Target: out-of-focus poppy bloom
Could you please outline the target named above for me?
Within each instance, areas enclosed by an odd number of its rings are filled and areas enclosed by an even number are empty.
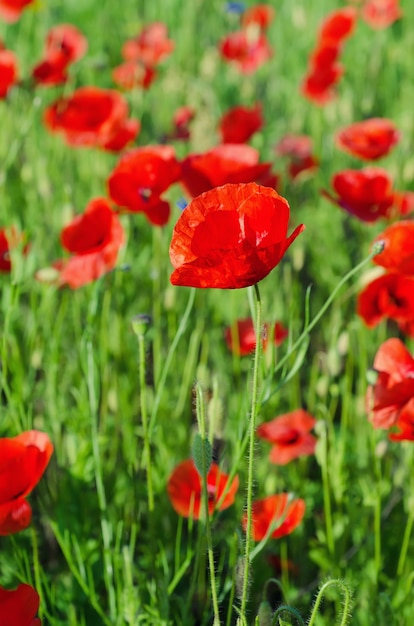
[[[235,289],[253,285],[263,279],[278,264],[289,247],[304,228],[303,224],[298,226],[288,238],[287,233],[290,211],[288,202],[271,188],[259,186],[253,183],[235,185],[229,184],[211,190],[195,198],[182,212],[174,228],[170,248],[170,259],[175,269],[171,276],[171,282],[175,285],[210,288]]]
[[[334,87],[338,82],[344,73],[344,69],[342,65],[338,63],[333,63],[328,66],[319,65],[310,69],[303,80],[301,86],[301,93],[309,100],[318,105],[323,106],[335,98],[336,94]]]
[[[78,216],[61,231],[61,242],[63,247],[74,255],[68,259],[57,262],[55,266],[59,271],[58,283],[76,289],[97,279],[115,267],[120,247],[124,242],[124,231],[118,217],[111,209],[109,202],[104,198],[95,198],[89,202],[83,214]]]
[[[256,177],[255,182],[259,185],[267,187],[271,187],[271,188],[276,190],[280,187],[281,181],[281,175],[276,172],[268,170],[263,172],[263,173]]]
[[[187,141],[190,137],[190,132],[189,123],[193,120],[195,115],[195,111],[193,107],[186,105],[178,108],[174,113],[172,121],[173,129],[170,133],[165,136],[164,140],[167,141],[176,140]]]
[[[18,68],[15,54],[11,51],[4,48],[0,41],[0,99],[6,98],[11,88],[17,83],[18,77]]]
[[[179,179],[180,173],[180,167],[175,155],[174,147],[159,145],[137,148],[129,152],[122,157],[110,175],[108,181],[108,188],[111,199],[119,206],[133,212],[143,212],[151,223],[158,225],[165,225],[168,221],[170,213],[170,205],[160,197],[169,187]]]
[[[18,233],[17,229],[13,226],[8,228],[0,228],[0,272],[7,273],[11,272],[11,267],[10,250],[17,246],[18,244],[22,242],[22,235]]]
[[[393,207],[398,217],[402,217],[406,216],[414,212],[414,192],[410,191],[394,191],[393,200]]]
[[[102,148],[108,151],[115,152],[120,152],[133,141],[135,140],[141,129],[141,125],[139,121],[134,119],[127,119],[118,129],[116,133],[107,141],[102,146]]]
[[[44,121],[48,130],[52,132],[62,132],[68,145],[105,148],[105,146],[119,136],[120,132],[125,130],[128,114],[128,105],[123,96],[115,90],[107,90],[94,87],[82,87],[75,91],[71,96],[60,98],[45,110]]]
[[[27,6],[33,2],[33,0],[0,0],[0,19],[1,19],[9,23],[13,23],[19,20],[23,11]]]
[[[8,590],[0,587],[0,613],[2,626],[41,626],[41,621],[36,616],[39,606],[40,601],[39,596],[35,589],[27,584],[20,584],[15,590]]]
[[[189,194],[194,197],[215,187],[221,186],[227,183],[241,183],[254,182],[270,172],[271,163],[259,163],[260,152],[252,147],[244,144],[221,144],[204,153],[188,155],[181,163],[181,183]]]
[[[377,326],[383,319],[390,319],[400,322],[414,320],[414,277],[406,276],[396,273],[387,273],[377,278],[364,287],[358,296],[357,308],[357,312],[362,318],[368,327],[372,327]]]
[[[243,12],[241,16],[241,24],[242,28],[248,28],[252,26],[258,26],[262,31],[266,30],[272,21],[275,15],[275,10],[271,5],[265,4],[258,4],[250,7]]]
[[[293,180],[303,172],[314,171],[319,165],[319,161],[312,153],[312,139],[306,135],[298,135],[290,134],[283,137],[275,147],[276,152],[280,155],[289,157],[291,161],[288,166],[289,175]]]
[[[270,535],[270,538],[280,538],[291,533],[298,527],[302,520],[304,515],[306,506],[303,499],[292,499],[289,493],[282,493],[254,501],[252,507],[253,524],[252,533],[252,537],[254,541],[260,541],[265,538],[270,529],[274,528]],[[242,519],[243,530],[246,532],[247,517],[245,514]]]
[[[219,50],[221,55],[225,60],[233,63],[241,73],[248,74],[254,72],[272,57],[272,50],[264,34],[259,31],[256,34],[246,30],[232,32],[219,42]]]
[[[202,483],[201,478],[192,460],[190,459],[182,462],[175,467],[168,480],[167,491],[169,498],[174,509],[178,514],[184,517],[191,517],[195,519],[200,519],[205,512],[201,510],[202,496]],[[234,502],[235,497],[239,484],[238,475],[234,478],[229,486],[229,476],[221,471],[216,463],[213,462],[207,475],[208,507],[210,516],[216,510],[223,510],[231,506]],[[218,508],[218,504],[221,499],[224,492],[226,493]]]
[[[53,445],[46,433],[33,430],[24,432],[13,438],[0,438],[0,535],[8,535],[21,531],[28,527],[31,521],[32,510],[26,498],[35,487],[41,478],[48,464],[53,451]]]
[[[398,419],[395,424],[395,428],[388,435],[389,439],[393,441],[414,441],[414,398],[411,398],[404,406],[400,412]]]
[[[219,125],[219,130],[222,142],[225,143],[235,144],[247,142],[253,134],[262,128],[263,124],[262,108],[259,103],[251,108],[240,106],[233,107],[224,114],[220,120]]]
[[[270,421],[259,426],[257,430],[257,435],[273,444],[270,454],[270,461],[278,465],[284,465],[295,459],[300,457],[314,454],[317,439],[309,432],[315,426],[316,420],[308,413],[304,409],[299,409],[292,412],[279,416]]]
[[[336,141],[338,146],[342,149],[357,157],[367,160],[376,160],[388,154],[394,145],[399,141],[400,135],[394,124],[390,120],[383,118],[372,118],[363,121],[355,123],[339,131],[336,135]]]
[[[130,61],[139,62],[147,67],[152,67],[158,65],[158,63],[170,55],[174,49],[175,45],[173,41],[168,39],[168,33],[167,26],[161,22],[154,22],[146,26],[137,37],[127,41],[123,46],[122,51],[122,55],[125,60]]]
[[[156,77],[156,71],[151,67],[146,66],[140,62],[128,61],[114,68],[112,72],[112,78],[115,83],[123,89],[127,90],[131,90],[137,87],[140,87],[147,90],[151,85]]]
[[[374,29],[383,29],[388,27],[394,23],[394,22],[402,17],[403,13],[399,5],[399,0],[366,0],[362,8],[361,15],[362,19],[370,26]]]
[[[373,367],[377,374],[377,379],[375,384],[367,389],[367,403],[370,420],[375,428],[387,429],[397,424],[398,420],[403,409],[414,396],[414,359],[399,338],[392,338],[385,341],[378,350],[374,359]]]
[[[335,41],[331,40],[321,40],[311,54],[309,60],[309,64],[311,68],[322,68],[335,65],[339,58],[341,50],[341,45]]]
[[[319,40],[322,41],[326,40],[340,43],[350,36],[353,32],[355,27],[358,14],[356,9],[352,7],[345,7],[331,12],[323,21],[319,31]]]
[[[389,175],[385,170],[375,167],[366,167],[359,170],[343,170],[332,177],[332,186],[337,194],[337,198],[324,190],[321,194],[352,215],[365,222],[374,222],[381,218],[388,218],[393,205],[393,198],[392,181]]]
[[[256,338],[253,319],[251,318],[237,320],[236,324],[226,328],[224,334],[226,343],[230,351],[239,356],[245,356],[250,354],[255,350],[256,344]],[[275,322],[273,330],[273,342],[278,347],[288,335],[288,331],[281,322]],[[266,349],[269,336],[269,331],[268,324],[264,324],[262,342],[263,349]]]
[[[373,258],[374,263],[385,268],[386,270],[403,274],[414,275],[414,221],[405,220],[395,223],[389,226],[375,238],[373,243],[384,241],[384,250]]]
[[[67,79],[67,70],[70,65],[84,56],[87,50],[87,41],[83,34],[74,26],[70,24],[61,24],[54,27],[48,32],[43,60],[32,69],[32,75],[34,79],[38,84],[47,85],[54,85],[64,83]]]

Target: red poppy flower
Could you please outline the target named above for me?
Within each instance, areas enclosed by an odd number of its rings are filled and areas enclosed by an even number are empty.
[[[389,153],[393,146],[399,141],[400,135],[393,123],[389,120],[384,118],[373,118],[352,124],[338,132],[336,136],[337,145],[354,156],[367,160],[376,160]]]
[[[321,68],[323,71],[323,67],[334,66],[339,58],[341,50],[341,44],[333,40],[324,40],[319,41],[314,51],[311,54],[309,60],[309,64],[311,68]]]
[[[247,28],[250,26],[258,26],[262,30],[266,30],[272,21],[275,15],[275,11],[273,7],[267,4],[258,4],[248,8],[242,13],[241,20],[241,24],[243,28]]]
[[[25,498],[29,495],[41,478],[47,466],[53,451],[53,446],[47,434],[35,430],[24,432],[13,438],[0,438],[0,535],[8,535],[21,531],[28,527],[31,521],[31,507]]]
[[[246,183],[255,181],[268,174],[271,168],[271,163],[259,163],[260,156],[259,151],[250,146],[243,144],[221,144],[202,154],[190,154],[183,161],[181,165],[181,183],[189,194],[193,197],[219,186],[229,183]]]
[[[261,129],[263,125],[262,108],[259,103],[251,108],[240,106],[233,107],[223,115],[219,123],[219,130],[222,142],[233,144],[244,143],[248,141],[254,133]]]
[[[176,466],[171,475],[168,481],[167,490],[169,498],[174,509],[181,516],[199,519],[204,514],[201,510],[202,494],[202,482],[199,474],[192,460],[185,460]],[[234,502],[235,496],[240,483],[237,475],[228,487],[229,477],[225,473],[221,472],[217,464],[213,462],[207,476],[208,506],[210,515],[216,510],[223,510],[231,506]],[[226,494],[218,507],[218,504],[225,490]]]
[[[0,272],[7,273],[11,272],[11,267],[10,250],[12,249],[21,243],[23,238],[19,233],[16,228],[12,226],[8,228],[0,228]],[[27,250],[25,248],[24,252]]]
[[[128,61],[114,68],[112,72],[112,78],[115,83],[123,89],[127,90],[131,90],[137,87],[141,87],[144,89],[148,89],[151,85],[156,77],[156,72],[152,67],[148,67],[139,62],[132,61]]]
[[[278,155],[290,157],[294,159],[301,160],[306,158],[312,154],[312,140],[309,136],[305,135],[287,134],[276,144],[275,149]]]
[[[383,241],[385,245],[383,251],[373,258],[374,263],[382,267],[391,272],[395,272],[408,275],[414,275],[414,221],[404,220],[393,224],[389,226],[375,238],[373,243]]]
[[[111,209],[109,202],[104,198],[97,198],[90,201],[83,214],[78,216],[61,231],[61,242],[63,247],[74,255],[68,259],[60,261],[55,264],[60,273],[58,281],[60,285],[68,285],[71,289],[76,289],[97,279],[115,267],[119,250],[124,242],[124,231],[118,217]]]
[[[394,191],[393,198],[393,207],[396,212],[398,217],[403,217],[408,215],[414,212],[414,192],[410,191]]]
[[[340,79],[344,72],[343,66],[338,63],[334,63],[328,66],[319,65],[309,70],[301,85],[301,93],[309,100],[318,105],[323,106],[335,98],[336,94],[333,88]]]
[[[363,319],[367,326],[372,327],[376,326],[384,319],[388,318],[400,322],[414,320],[414,277],[405,276],[401,274],[393,273],[387,273],[369,283],[360,293],[358,297],[357,312]]]
[[[388,435],[389,439],[393,441],[414,441],[414,397],[404,405],[404,406],[400,412],[394,428]]]
[[[319,31],[319,37],[320,41],[326,40],[330,41],[334,41],[338,43],[342,42],[352,34],[356,24],[357,16],[357,10],[352,7],[345,7],[331,12],[323,21]]]
[[[44,59],[33,68],[32,75],[37,84],[52,85],[63,83],[67,80],[67,70],[70,64],[82,58],[86,52],[87,48],[87,40],[79,30],[74,26],[70,24],[60,24],[49,30],[46,40]]]
[[[26,7],[34,1],[32,0],[0,0],[0,19],[1,19],[9,23],[13,23],[17,21],[21,16],[21,14]]]
[[[284,465],[295,459],[300,457],[314,454],[317,439],[309,432],[317,421],[308,413],[304,409],[299,409],[275,418],[269,422],[260,425],[257,430],[257,435],[273,444],[270,455],[270,461],[278,465]]]
[[[374,29],[384,29],[391,25],[397,20],[401,18],[403,14],[399,5],[399,0],[366,0],[362,8],[361,17],[366,23]]]
[[[159,146],[148,146],[132,150],[123,156],[113,170],[108,180],[108,188],[111,199],[119,206],[123,207],[132,212],[143,212],[151,223],[158,225],[165,225],[168,221],[170,213],[170,207],[168,203],[160,198],[161,194],[167,190],[171,185],[179,179],[180,173],[180,167],[175,155],[175,150],[171,146],[161,145]]]
[[[41,621],[36,616],[39,606],[40,599],[36,590],[29,585],[25,584],[20,584],[17,589],[9,590],[0,587],[0,604],[1,626],[41,626]]]
[[[226,343],[230,351],[239,356],[245,356],[250,354],[255,350],[256,344],[256,338],[253,319],[251,318],[237,320],[236,325],[227,327],[224,334]],[[288,335],[287,329],[283,326],[281,322],[276,322],[273,331],[273,342],[278,347]],[[268,326],[266,323],[263,328],[262,347],[266,349],[269,333]]]
[[[128,107],[127,103],[121,94],[113,90],[106,90],[94,87],[81,87],[70,96],[61,98],[45,110],[44,121],[47,129],[52,132],[62,132],[67,143],[72,146],[85,146],[105,148],[105,145],[111,142],[126,125],[128,113]]]
[[[17,61],[15,55],[12,51],[2,48],[0,43],[0,99],[6,98],[11,88],[17,83],[18,77]]]
[[[289,493],[282,493],[254,501],[252,506],[253,522],[252,537],[254,541],[260,541],[265,538],[270,528],[274,528],[270,535],[271,538],[280,538],[291,533],[298,527],[302,520],[304,515],[306,506],[303,499],[292,499]],[[246,532],[247,515],[244,515],[242,519],[243,530]]]
[[[368,388],[367,397],[367,404],[370,415],[370,420],[375,428],[388,429],[397,423],[403,409],[414,396],[414,359],[400,340],[396,338],[391,338],[384,342],[378,350],[374,359],[373,367],[378,373],[376,384]]]
[[[244,30],[231,33],[219,42],[219,50],[221,55],[225,60],[233,63],[241,73],[248,74],[254,72],[272,57],[272,50],[264,34],[259,33],[252,33],[249,31]]]
[[[278,264],[289,247],[304,228],[303,224],[298,226],[288,238],[289,206],[287,201],[271,188],[259,186],[253,183],[235,185],[228,184],[211,190],[195,198],[182,212],[174,228],[170,248],[170,259],[175,269],[171,276],[171,284],[185,286],[230,289],[251,286],[263,279]]]
[[[148,67],[152,67],[156,65],[171,54],[174,49],[175,45],[173,41],[168,39],[168,33],[167,26],[161,22],[155,22],[146,26],[136,38],[127,41],[122,48],[122,54],[125,60],[130,61],[139,62]]]
[[[369,222],[373,222],[382,217],[389,217],[393,202],[392,180],[387,172],[381,168],[373,167],[367,167],[360,170],[344,170],[336,174],[332,179],[332,185],[338,196],[336,198],[324,190],[322,193],[325,197],[362,221]]]

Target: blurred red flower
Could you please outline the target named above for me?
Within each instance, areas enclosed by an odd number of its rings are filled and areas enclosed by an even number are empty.
[[[399,0],[366,0],[362,8],[361,15],[362,19],[370,26],[374,29],[382,29],[386,28],[402,17],[403,13],[399,5]]]
[[[0,0],[0,19],[1,19],[9,23],[13,23],[17,21],[21,16],[21,14],[26,7],[34,1],[32,0]]]
[[[258,26],[262,31],[266,30],[272,21],[275,15],[275,10],[271,5],[267,4],[256,4],[246,9],[241,15],[241,24],[242,28],[247,28],[253,26]]]
[[[107,90],[94,87],[82,87],[73,92],[71,96],[59,98],[56,102],[47,108],[44,115],[44,121],[47,128],[50,132],[62,132],[67,143],[72,146],[80,146],[97,147],[105,149],[123,132],[130,121],[128,117],[128,107],[127,103],[121,94],[114,90]],[[126,133],[125,137],[130,141],[130,134]]]
[[[171,282],[175,285],[210,288],[235,289],[253,285],[263,279],[281,260],[286,251],[296,238],[305,229],[303,225],[298,226],[288,238],[287,233],[290,212],[288,202],[271,188],[259,186],[253,183],[235,185],[229,184],[211,190],[195,198],[182,212],[174,228],[170,248],[170,257],[174,270],[171,276]]]
[[[0,99],[6,98],[11,88],[17,83],[18,77],[18,68],[15,54],[11,51],[4,48],[0,41]]]
[[[373,262],[389,271],[414,276],[414,221],[404,220],[395,223],[389,226],[375,238],[373,244],[379,241],[384,241],[384,250],[373,258]]]
[[[393,441],[414,441],[414,398],[411,398],[404,406],[401,410],[393,429],[388,434],[389,439]]]
[[[23,237],[17,230],[14,226],[6,228],[0,228],[0,272],[9,273],[11,269],[10,249],[12,249],[21,243],[23,239]]]
[[[175,467],[168,480],[167,491],[169,498],[174,509],[181,516],[199,519],[204,514],[201,510],[202,494],[202,483],[201,478],[192,460],[190,459],[182,462]],[[213,462],[207,475],[208,507],[210,515],[216,510],[223,510],[231,506],[234,502],[235,497],[239,484],[238,476],[236,476],[228,487],[229,476],[220,470],[217,464]],[[225,491],[226,494],[218,507],[218,503]]]
[[[38,594],[34,588],[27,584],[20,584],[15,590],[8,590],[0,587],[0,606],[1,626],[41,626],[41,620],[35,617],[38,611],[40,599]]]
[[[358,14],[356,9],[352,7],[346,7],[332,11],[323,21],[319,31],[319,41],[333,41],[337,43],[340,43],[350,36],[353,32],[356,24]]]
[[[190,136],[190,132],[189,123],[194,119],[195,115],[195,110],[193,107],[186,105],[178,108],[174,113],[172,121],[173,129],[165,138],[165,141],[178,140],[185,141],[189,140]]]
[[[181,182],[187,192],[193,197],[219,186],[229,183],[246,183],[258,180],[263,176],[269,173],[271,168],[271,163],[259,163],[260,152],[252,147],[244,144],[221,144],[204,153],[198,154],[189,154],[181,163]]]
[[[300,457],[314,454],[316,444],[317,440],[309,431],[313,428],[316,422],[315,418],[302,409],[298,409],[289,413],[277,417],[270,421],[259,426],[257,430],[257,435],[273,444],[270,454],[270,461],[278,465],[284,465],[295,459]]]
[[[261,129],[263,125],[262,106],[258,103],[251,108],[243,106],[237,106],[230,109],[221,117],[219,124],[219,130],[222,142],[233,144],[244,143],[248,141],[254,133]]]
[[[367,395],[367,404],[370,420],[375,428],[387,429],[397,424],[401,413],[405,408],[408,402],[414,398],[414,359],[399,338],[392,338],[385,341],[378,350],[374,359],[373,367],[377,374],[377,382],[368,388]],[[411,410],[413,404],[410,404],[407,410]]]
[[[242,30],[231,33],[221,40],[219,44],[219,50],[221,55],[225,60],[233,63],[241,73],[248,74],[254,72],[272,57],[272,50],[264,34],[259,31],[255,33],[249,30]]]
[[[414,192],[410,191],[394,191],[393,200],[393,207],[398,217],[403,217],[408,215],[414,212]]]
[[[173,183],[177,182],[180,176],[180,167],[175,155],[174,147],[164,145],[153,145],[134,149],[122,156],[109,177],[108,186],[110,197],[116,204],[132,212],[143,212],[151,223],[162,226],[168,222],[170,211],[169,203],[161,199],[161,194],[167,190]]]
[[[224,334],[226,343],[230,351],[239,356],[245,356],[250,354],[255,350],[256,344],[256,338],[253,319],[251,318],[237,320],[236,324],[226,328]],[[275,322],[273,332],[273,341],[274,345],[279,346],[288,335],[288,330],[283,326],[281,322]],[[268,324],[264,324],[263,331],[262,344],[264,350],[267,345],[269,336]]]
[[[333,88],[341,78],[344,72],[343,66],[337,62],[326,66],[321,63],[309,69],[302,82],[301,87],[301,93],[309,100],[318,105],[323,106],[332,100],[337,95]]]
[[[61,242],[63,247],[74,255],[70,258],[58,262],[54,265],[59,271],[59,284],[68,286],[74,290],[97,279],[115,267],[120,247],[124,242],[124,231],[118,217],[111,209],[109,202],[104,198],[95,198],[89,202],[83,214],[78,216],[61,231]]]
[[[139,62],[132,61],[128,61],[114,68],[112,72],[112,78],[116,85],[126,90],[131,90],[137,87],[141,87],[144,89],[148,89],[151,85],[156,77],[156,71],[151,67],[146,66]]]
[[[64,83],[67,79],[67,70],[70,65],[84,56],[87,50],[88,45],[85,37],[76,27],[71,24],[60,24],[50,29],[47,36],[44,54],[44,59],[33,68],[32,75],[37,84],[48,85],[54,85]]]
[[[398,323],[414,320],[414,277],[406,276],[396,273],[387,273],[377,278],[364,287],[358,296],[357,307],[357,312],[362,318],[368,327],[373,327],[377,325],[386,318],[394,320]]]
[[[161,61],[170,55],[174,49],[175,45],[173,41],[168,39],[168,33],[167,26],[161,22],[154,22],[145,26],[138,36],[126,42],[123,46],[122,51],[122,55],[125,60],[130,61],[138,62],[147,67],[151,67],[155,66]]]
[[[270,535],[271,538],[280,538],[291,533],[298,527],[302,520],[304,515],[306,506],[303,499],[292,499],[289,493],[282,493],[254,501],[252,507],[253,522],[252,537],[254,541],[260,541],[265,538],[270,529],[274,528]],[[246,531],[247,516],[245,514],[242,519],[242,526],[245,533]]]
[[[306,135],[302,135],[288,134],[281,139],[275,147],[276,152],[280,155],[289,157],[291,161],[288,166],[289,176],[294,179],[304,172],[314,171],[319,165],[319,161],[312,153],[312,139]]]
[[[53,451],[53,445],[46,433],[33,430],[24,432],[13,438],[0,438],[0,535],[8,535],[21,531],[28,527],[31,521],[32,510],[25,497],[30,494],[41,478],[48,464]]]
[[[360,122],[355,123],[339,131],[336,135],[336,141],[338,146],[342,149],[357,157],[367,160],[376,160],[388,154],[392,148],[399,140],[400,134],[394,125],[392,121],[384,118],[371,118]]]

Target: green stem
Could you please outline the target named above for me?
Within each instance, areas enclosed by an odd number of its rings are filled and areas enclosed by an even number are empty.
[[[331,579],[324,583],[319,590],[307,626],[314,626],[317,614],[325,593],[328,588],[332,586],[339,588],[342,594],[343,605],[343,611],[339,625],[340,626],[347,626],[350,616],[350,612],[352,604],[352,594],[350,588],[343,580],[335,579]]]
[[[323,430],[323,434],[320,436],[322,447],[322,456],[321,467],[322,477],[323,495],[326,533],[326,539],[329,552],[332,557],[334,554],[334,539],[333,534],[332,511],[329,480],[328,459],[328,437],[327,430],[328,426],[326,425]]]
[[[403,538],[397,569],[397,577],[402,576],[404,569],[409,543],[414,521],[414,516],[412,511],[410,509],[407,521]]]
[[[140,399],[141,416],[142,422],[144,445],[144,453],[147,484],[148,509],[151,514],[154,509],[154,501],[152,480],[151,459],[151,454],[150,439],[148,429],[147,393],[146,392],[146,379],[145,381],[146,371],[145,338],[143,333],[138,334],[139,358]]]

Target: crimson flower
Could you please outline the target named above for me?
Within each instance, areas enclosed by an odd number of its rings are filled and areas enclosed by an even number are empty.
[[[133,61],[127,61],[114,68],[112,72],[112,78],[115,84],[126,90],[131,90],[137,87],[141,87],[144,89],[148,89],[151,85],[156,77],[156,71],[151,67],[146,66],[141,63]]]
[[[394,145],[399,141],[400,135],[394,124],[390,120],[383,118],[371,118],[360,122],[354,123],[338,132],[336,136],[337,145],[354,156],[367,160],[376,160],[388,154]]]
[[[219,51],[224,60],[231,62],[242,73],[249,74],[254,72],[272,57],[272,50],[264,34],[259,32],[253,34],[247,30],[242,30],[231,33],[219,42]]]
[[[270,454],[270,461],[278,465],[284,465],[295,459],[300,457],[314,454],[317,439],[308,432],[312,429],[316,422],[315,418],[301,408],[294,411],[277,417],[270,421],[259,426],[257,430],[257,435],[273,444]]]
[[[38,594],[34,588],[27,584],[20,584],[15,590],[8,590],[0,587],[0,604],[1,626],[41,626],[41,621],[36,616],[39,606],[40,599]]]
[[[32,510],[26,499],[41,478],[48,464],[53,451],[53,445],[46,433],[33,430],[24,432],[13,438],[0,438],[0,535],[8,535],[21,531],[28,527],[31,521]]]
[[[11,23],[18,21],[21,16],[21,14],[26,7],[34,1],[32,0],[0,0],[0,18],[6,22]]]
[[[372,29],[384,29],[391,25],[397,20],[401,18],[403,14],[399,5],[399,0],[366,0],[362,8],[361,17]]]
[[[252,537],[254,541],[260,541],[265,538],[270,529],[274,528],[270,535],[271,538],[280,538],[291,533],[298,527],[302,520],[304,515],[306,506],[303,499],[294,499],[287,493],[282,493],[254,501],[252,505],[253,526],[252,531]],[[242,519],[243,529],[246,533],[247,516],[246,513]]]
[[[248,8],[242,13],[241,18],[241,22],[242,28],[248,28],[252,26],[258,26],[262,31],[266,30],[272,21],[275,15],[275,10],[271,5],[267,4],[258,4]]]
[[[255,350],[256,344],[256,338],[253,319],[251,318],[237,320],[236,324],[226,328],[224,334],[226,343],[230,351],[239,356],[245,356],[250,354]],[[283,326],[281,322],[275,322],[273,332],[273,341],[276,346],[280,345],[288,335],[287,329]],[[263,329],[262,346],[266,349],[269,333],[268,324],[265,324]]]
[[[392,431],[388,435],[389,439],[393,441],[414,441],[414,398],[411,398],[400,411],[399,416]]]
[[[309,70],[302,82],[301,87],[301,92],[307,99],[320,106],[324,105],[331,101],[337,95],[333,88],[339,81],[343,74],[344,70],[342,65],[338,63],[334,63],[326,66],[319,63]]]
[[[128,61],[138,62],[147,67],[152,67],[156,65],[171,54],[174,49],[175,45],[173,41],[168,39],[168,33],[167,26],[161,22],[156,22],[146,25],[138,36],[126,42],[122,49],[123,58]]]
[[[262,108],[259,103],[251,108],[241,106],[237,106],[230,109],[221,117],[219,124],[219,130],[222,142],[233,144],[244,143],[248,141],[254,133],[261,129],[263,125]]]
[[[191,287],[232,289],[251,286],[263,279],[280,261],[291,244],[304,229],[304,225],[299,225],[288,238],[287,233],[290,212],[288,202],[271,188],[260,186],[254,183],[238,184],[228,184],[211,190],[195,198],[182,212],[174,228],[170,248],[170,257],[174,270],[171,276],[171,284]]]
[[[0,99],[6,98],[11,88],[17,83],[18,77],[18,70],[16,57],[13,52],[2,47],[1,41],[0,44]]]
[[[395,211],[397,216],[404,217],[414,212],[414,192],[410,191],[394,191],[393,202],[393,207]]]
[[[180,173],[180,167],[175,155],[175,151],[171,146],[160,145],[158,146],[148,146],[134,149],[122,156],[120,160],[110,175],[108,181],[108,188],[111,199],[118,205],[132,212],[143,212],[151,223],[157,225],[165,225],[168,221],[170,213],[170,204],[160,197],[171,185],[179,179]]]
[[[404,410],[411,411],[412,403],[407,407],[408,403],[414,398],[414,359],[399,338],[392,338],[385,341],[378,350],[374,359],[373,367],[377,374],[376,383],[367,390],[367,404],[369,412],[369,418],[375,428],[387,429],[397,424],[401,414]]]
[[[375,238],[373,243],[380,241],[384,242],[384,250],[373,258],[374,263],[385,268],[388,271],[414,276],[414,221],[404,220],[395,223],[389,226]]]
[[[54,85],[64,83],[67,79],[67,70],[70,65],[84,56],[87,50],[88,45],[85,37],[76,27],[71,24],[60,24],[49,30],[46,40],[44,59],[33,68],[32,75],[37,84],[48,85]]]
[[[308,172],[317,168],[319,164],[318,160],[312,153],[312,139],[306,135],[301,135],[289,134],[284,136],[275,147],[276,151],[279,155],[289,157],[291,160],[288,166],[288,171],[291,178],[294,179],[304,172]]]
[[[386,318],[394,320],[398,323],[402,322],[406,322],[414,320],[414,277],[407,276],[396,273],[387,273],[377,278],[364,287],[358,296],[357,308],[357,312],[362,318],[368,327],[373,327],[377,325]]]
[[[319,32],[319,40],[321,41],[326,40],[340,43],[350,36],[353,32],[356,24],[357,16],[357,10],[352,7],[345,7],[331,12],[322,22]]]
[[[11,269],[10,249],[16,247],[22,240],[22,235],[19,234],[16,228],[12,226],[8,228],[0,228],[0,272],[5,273],[9,273]]]
[[[175,467],[168,480],[167,491],[169,498],[174,509],[178,514],[184,517],[191,517],[198,520],[203,514],[201,510],[202,494],[202,483],[201,478],[192,460],[190,459],[182,462]],[[229,476],[221,471],[216,463],[213,462],[207,475],[208,507],[210,515],[216,510],[223,510],[231,506],[234,502],[235,497],[239,484],[238,476],[235,477],[229,486]],[[227,492],[222,501],[223,492]]]

